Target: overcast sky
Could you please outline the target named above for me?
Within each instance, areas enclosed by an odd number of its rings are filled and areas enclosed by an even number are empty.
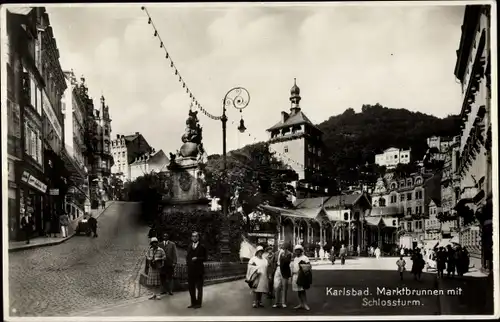
[[[243,114],[248,132],[240,135],[236,128],[240,115],[235,109],[228,112],[228,150],[268,138],[266,129],[279,122],[281,110],[289,111],[290,90],[295,76],[301,91],[303,112],[316,124],[351,107],[360,112],[362,104],[380,103],[391,108],[404,108],[441,117],[460,112],[461,92],[453,74],[465,6],[317,6],[270,7],[258,6],[199,6],[178,4],[147,7],[174,61],[187,84],[202,105],[214,114],[220,115],[222,99],[228,90],[236,86],[243,86],[250,92],[251,100]],[[141,132],[153,147],[164,150],[167,155],[180,147],[190,101],[166,59],[140,6],[123,5],[110,7],[86,4],[85,7],[47,7],[64,70],[73,69],[79,78],[83,73],[95,102],[103,93],[110,108],[113,135]],[[222,138],[220,121],[215,121],[200,115],[200,121],[204,129],[204,143],[208,154],[222,153]]]

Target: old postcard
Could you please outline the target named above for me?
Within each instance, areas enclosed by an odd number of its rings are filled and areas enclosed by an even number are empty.
[[[47,320],[82,321],[219,320],[464,319],[498,317],[498,173],[497,30],[496,3],[492,1],[240,3],[10,4],[1,7],[2,203],[3,207],[4,315],[7,321]]]

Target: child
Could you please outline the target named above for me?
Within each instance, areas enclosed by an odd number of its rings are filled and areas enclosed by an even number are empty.
[[[398,271],[400,276],[400,279],[403,280],[403,274],[405,270],[405,267],[406,263],[403,257],[404,256],[400,256],[400,258],[396,263],[398,267]]]

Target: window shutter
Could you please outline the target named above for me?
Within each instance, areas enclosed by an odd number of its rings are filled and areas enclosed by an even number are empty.
[[[31,76],[30,78],[30,101],[33,108],[37,109],[37,113],[38,111],[36,103],[37,90],[35,82],[33,78]]]

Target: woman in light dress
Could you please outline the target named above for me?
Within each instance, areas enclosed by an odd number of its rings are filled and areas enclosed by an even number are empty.
[[[310,263],[309,259],[304,254],[304,250],[301,245],[297,245],[294,247],[295,257],[291,264],[292,272],[292,290],[299,293],[298,294],[300,304],[293,308],[298,309],[302,308],[308,311],[310,310],[309,306],[307,305],[306,290],[302,287],[297,284],[298,277],[300,268],[299,263],[303,262],[306,263]]]
[[[257,287],[253,290],[254,294],[254,298],[253,307],[255,308],[259,307],[263,307],[262,300],[263,294],[269,293],[269,283],[267,274],[268,264],[267,259],[263,257],[264,250],[262,246],[257,246],[255,255],[250,259],[248,266],[253,266],[257,269],[258,273],[258,280]]]
[[[381,252],[379,247],[377,247],[374,252],[375,256],[377,259],[380,258]]]

